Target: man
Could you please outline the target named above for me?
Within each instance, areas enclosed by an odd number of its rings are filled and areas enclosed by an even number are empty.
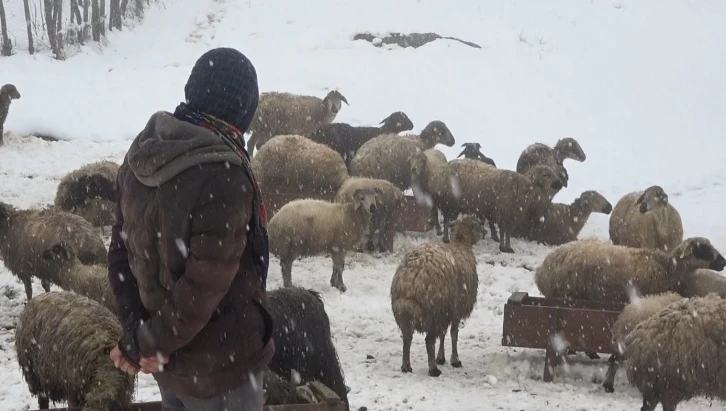
[[[274,354],[271,318],[266,310],[267,300],[265,288],[269,253],[265,225],[266,215],[244,146],[243,134],[252,121],[259,99],[256,71],[250,61],[238,50],[218,47],[202,55],[196,63],[185,87],[186,103],[181,103],[173,114],[157,111],[133,142],[118,173],[118,207],[109,250],[109,278],[117,300],[118,314],[124,329],[124,336],[110,355],[117,366],[132,375],[140,371],[153,374],[160,388],[164,411],[261,411],[263,406],[262,371]]]

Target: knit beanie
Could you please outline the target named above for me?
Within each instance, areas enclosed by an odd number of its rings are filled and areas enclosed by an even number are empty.
[[[247,131],[253,119],[259,100],[259,95],[256,71],[253,65],[244,54],[233,48],[215,48],[204,53],[195,63],[185,87],[185,96],[187,104],[193,109],[218,118],[234,126],[243,133]]]

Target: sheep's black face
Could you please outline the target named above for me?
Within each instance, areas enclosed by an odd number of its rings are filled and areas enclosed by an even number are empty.
[[[563,187],[563,185],[561,181],[560,180],[556,180],[551,183],[550,187],[555,190],[561,190]]]
[[[726,268],[726,259],[720,254],[719,253],[716,259],[717,260],[712,261],[709,267],[712,270],[720,272],[725,268]]]
[[[611,213],[613,208],[611,204],[609,203],[608,203],[603,207],[602,212],[602,213],[606,214],[610,214]]]
[[[647,203],[643,202],[641,204],[640,202],[639,211],[641,213],[646,213],[648,211],[648,207]]]
[[[11,100],[16,99],[20,99],[21,96],[17,89],[14,85],[10,84],[6,84],[0,88],[0,96],[6,96]]]

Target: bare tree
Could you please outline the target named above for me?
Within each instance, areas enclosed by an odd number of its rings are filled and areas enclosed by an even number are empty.
[[[34,48],[34,44],[31,25],[32,25],[30,10],[28,0],[24,0],[24,9],[28,39],[28,50],[31,55],[35,52]]]
[[[0,54],[4,56],[10,56],[12,51],[12,44],[10,41],[8,34],[6,16],[4,6],[2,0],[0,0],[0,41],[1,45],[0,50]]]
[[[63,52],[64,43],[63,34],[63,0],[54,0],[53,11],[53,19],[55,23],[53,29],[55,32],[55,47],[53,51],[57,59],[64,59]]]
[[[53,0],[44,0],[43,5],[44,3],[45,24],[46,30],[51,48],[55,53],[56,50],[56,24],[54,20],[55,14],[53,10],[55,4]]]
[[[89,16],[90,0],[83,0],[83,37],[84,41],[85,41],[91,38],[91,24],[89,24]]]
[[[93,40],[97,42],[100,41],[101,32],[99,26],[102,26],[100,12],[99,4],[99,0],[91,0],[91,20],[92,32]]]
[[[114,29],[121,30],[122,28],[122,20],[120,4],[120,0],[110,0],[109,28],[110,31]]]
[[[99,6],[100,14],[100,21],[99,26],[100,36],[104,36],[106,32],[105,24],[106,12],[106,0],[100,0],[100,8]]]
[[[71,11],[71,24],[75,24],[75,29],[77,33],[78,42],[82,44],[84,41],[83,35],[83,31],[84,23],[81,14],[79,6],[79,0],[71,0],[70,13]]]

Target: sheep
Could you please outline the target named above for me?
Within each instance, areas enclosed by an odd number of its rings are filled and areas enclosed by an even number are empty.
[[[293,261],[299,257],[317,255],[330,252],[333,262],[333,272],[329,283],[343,292],[347,290],[342,277],[347,251],[360,241],[370,224],[372,214],[376,212],[376,207],[381,203],[379,191],[374,189],[358,189],[353,192],[353,202],[344,204],[327,202],[322,200],[300,199],[286,204],[273,216],[268,225],[271,253],[279,258],[285,287],[292,286],[291,272]]]
[[[479,160],[483,162],[492,166],[496,167],[494,160],[490,158],[485,156],[480,150],[482,145],[478,143],[465,143],[460,146],[465,149],[456,157],[459,158],[463,156],[467,159]]]
[[[20,100],[21,96],[16,87],[12,84],[4,84],[0,89],[0,146],[4,145],[3,144],[3,140],[4,124],[7,118],[11,101],[19,98]]]
[[[678,247],[667,253],[661,250],[636,248],[614,245],[597,240],[581,240],[565,244],[547,255],[541,265],[536,269],[535,280],[538,289],[546,298],[627,302],[633,292],[643,295],[656,294],[677,290],[697,268],[707,268],[717,271],[722,271],[726,265],[726,260],[712,245],[707,238],[694,237],[685,240]]]
[[[687,277],[685,282],[681,286],[679,293],[685,297],[702,297],[707,295],[710,293],[715,293],[722,298],[726,298],[726,277],[711,270],[707,269],[697,269],[692,275]]]
[[[134,388],[134,377],[116,368],[109,358],[109,353],[117,344],[122,334],[122,328],[116,316],[98,303],[81,295],[65,291],[57,292],[46,292],[30,299],[21,314],[15,332],[15,349],[18,362],[31,394],[38,397],[39,409],[48,409],[50,401],[57,402],[66,400],[69,407],[81,407],[85,410],[117,410],[130,404]]]
[[[681,300],[683,297],[677,293],[667,292],[662,294],[646,296],[636,302],[628,304],[623,310],[614,324],[611,329],[613,348],[614,351],[609,360],[609,365],[603,386],[606,392],[610,393],[614,392],[614,381],[618,368],[618,363],[624,359],[624,344],[625,338],[629,332],[633,330],[638,324],[655,315],[671,303]]]
[[[642,191],[627,194],[621,198],[615,206],[610,218],[609,229],[610,238],[614,244],[642,248],[653,248],[669,252],[683,241],[683,226],[679,212],[668,202],[668,196],[660,186],[654,185]]]
[[[586,156],[577,140],[570,137],[568,137],[558,140],[554,148],[541,143],[536,143],[529,146],[521,153],[517,163],[516,170],[519,173],[526,173],[528,170],[537,165],[544,165],[552,167],[558,174],[562,180],[562,186],[567,187],[569,179],[567,171],[564,167],[563,163],[565,159],[571,159],[580,162],[586,161]],[[551,198],[555,196],[559,190],[548,190]]]
[[[631,385],[638,388],[643,398],[642,411],[653,411],[660,402],[664,411],[675,411],[679,402],[696,397],[718,398],[726,401],[726,392],[724,388],[723,355],[723,348],[726,343],[726,301],[713,293],[704,297],[697,297],[672,303],[655,315],[642,322],[626,337],[625,348],[627,359],[627,377]]]
[[[18,210],[8,204],[0,202],[0,254],[6,267],[23,282],[27,298],[32,298],[32,277],[40,278],[44,291],[50,291],[50,283],[58,283],[58,273],[51,262],[43,259],[41,254],[51,246],[65,240],[72,245],[77,252],[79,260],[85,264],[107,264],[107,250],[97,230],[87,221],[79,216],[53,208],[41,210]]]
[[[62,240],[43,252],[42,257],[56,270],[58,280],[57,285],[67,291],[72,291],[98,302],[114,314],[117,310],[116,299],[108,279],[108,268],[104,265],[86,265],[79,261],[73,246]]]
[[[120,165],[110,161],[101,161],[85,165],[63,177],[58,187],[54,203],[61,209],[79,215],[87,220],[96,227],[111,226],[115,220],[116,198],[116,177]]]
[[[478,288],[478,278],[475,258],[471,247],[484,236],[484,230],[474,218],[465,218],[456,222],[454,240],[451,244],[437,243],[425,243],[406,253],[393,278],[391,286],[391,305],[395,320],[402,334],[403,343],[402,372],[407,373],[412,371],[410,359],[410,349],[414,332],[425,333],[425,340],[428,359],[428,374],[433,377],[438,377],[441,373],[436,364],[445,364],[444,340],[447,327],[452,326],[450,331],[452,348],[450,360],[451,366],[457,368],[462,366],[458,353],[458,339],[459,323],[469,317],[476,303]],[[434,357],[437,338],[440,342],[438,354]]]
[[[325,124],[319,127],[307,137],[313,141],[329,146],[341,155],[346,163],[346,167],[350,168],[350,163],[355,156],[359,148],[365,143],[375,137],[385,134],[397,134],[404,131],[412,130],[414,126],[412,122],[405,113],[400,111],[393,113],[382,121],[380,127],[366,127],[354,126],[344,123],[337,123]]]
[[[301,384],[316,380],[330,387],[348,407],[347,389],[342,368],[332,338],[329,319],[321,296],[318,292],[297,287],[285,287],[268,292],[270,314],[273,320],[273,339],[276,344],[276,350],[268,367],[278,375],[290,378],[293,371],[299,374]]]
[[[269,141],[252,160],[252,167],[262,191],[285,192],[298,193],[308,195],[318,194],[323,195],[336,193],[345,180],[350,177],[342,157],[332,149],[324,145],[316,143],[302,136],[288,135],[290,136],[278,136]]]
[[[455,139],[445,124],[440,121],[432,121],[424,128],[419,136],[400,136],[393,134],[382,135],[372,139],[362,146],[351,163],[351,172],[353,176],[381,179],[389,181],[402,190],[406,190],[411,187],[411,167],[410,158],[416,154],[432,148],[438,144],[443,144],[451,148],[455,143]]]
[[[279,92],[269,92],[261,93],[259,103],[252,123],[248,131],[252,133],[247,143],[247,148],[251,158],[254,154],[255,149],[259,149],[272,138],[279,135],[297,135],[306,136],[310,134],[320,125],[332,123],[342,107],[342,103],[348,104],[347,100],[338,90],[332,90],[323,99],[313,96]]]
[[[577,240],[578,235],[588,220],[591,213],[611,214],[613,208],[606,198],[596,191],[591,190],[584,192],[570,204],[554,203],[549,204],[542,218],[535,221],[528,221],[518,226],[516,231],[513,235],[548,245],[560,245]]]
[[[424,151],[424,155],[426,156],[426,167],[431,170],[432,170],[439,166],[446,165],[448,161],[444,153],[436,149],[429,149]],[[439,210],[435,203],[433,203],[430,211],[431,213],[427,228],[435,228],[438,236],[443,234],[439,220]]]
[[[371,220],[369,234],[366,247],[368,251],[373,251],[375,248],[373,239],[375,231],[379,230],[379,236],[378,247],[380,252],[393,251],[393,244],[396,228],[397,214],[402,206],[403,196],[402,191],[389,182],[384,180],[355,177],[351,177],[343,183],[336,195],[335,201],[339,203],[349,203],[354,201],[353,193],[360,189],[374,189],[380,194],[381,204],[377,206]]]

